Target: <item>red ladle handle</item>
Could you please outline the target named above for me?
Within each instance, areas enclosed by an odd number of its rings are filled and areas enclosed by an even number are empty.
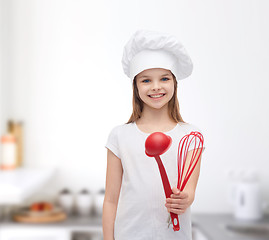
[[[154,156],[157,162],[159,169],[163,185],[166,197],[166,198],[170,198],[172,191],[167,175],[164,167],[159,155],[156,155]],[[173,230],[175,231],[179,231],[180,229],[178,217],[178,215],[174,213],[170,212],[170,215],[172,220],[173,226]]]

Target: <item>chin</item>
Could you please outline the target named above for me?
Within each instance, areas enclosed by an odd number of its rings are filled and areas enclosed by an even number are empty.
[[[147,104],[150,108],[154,109],[158,110],[156,109],[161,109],[167,105],[169,104],[167,102],[166,104],[158,105],[151,105]]]

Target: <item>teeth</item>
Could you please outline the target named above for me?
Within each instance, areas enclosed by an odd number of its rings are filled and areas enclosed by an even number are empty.
[[[150,95],[150,97],[155,98],[157,98],[163,96],[165,94],[160,94],[158,95],[153,95],[155,96]]]

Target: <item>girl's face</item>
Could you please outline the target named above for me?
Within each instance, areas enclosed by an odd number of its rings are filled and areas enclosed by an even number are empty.
[[[154,68],[152,69],[148,69],[143,71],[136,76],[136,81],[139,95],[142,101],[148,106],[155,109],[159,109],[165,106],[170,101],[174,94],[174,82],[172,73],[168,70],[160,68]]]

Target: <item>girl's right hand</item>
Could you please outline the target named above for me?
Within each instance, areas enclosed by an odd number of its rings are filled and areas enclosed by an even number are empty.
[[[186,209],[190,206],[192,202],[190,198],[188,193],[184,192],[180,192],[175,186],[172,190],[173,194],[172,193],[171,198],[167,198],[166,200],[166,204],[165,205],[169,213],[172,212],[179,215],[185,213]]]

